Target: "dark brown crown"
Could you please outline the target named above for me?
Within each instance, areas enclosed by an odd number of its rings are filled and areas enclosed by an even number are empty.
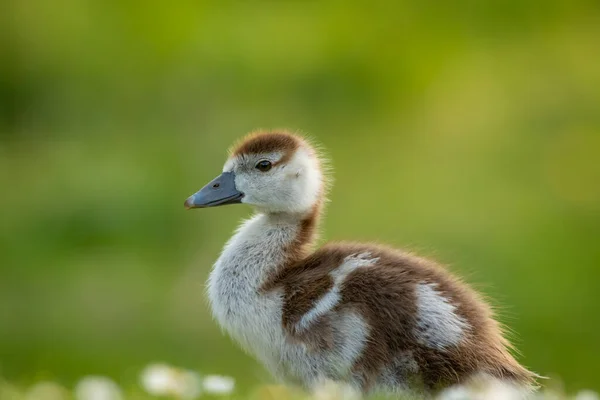
[[[230,149],[231,155],[235,156],[245,154],[253,154],[279,152],[290,155],[306,142],[301,137],[285,131],[269,132],[260,131],[251,133],[243,138]]]

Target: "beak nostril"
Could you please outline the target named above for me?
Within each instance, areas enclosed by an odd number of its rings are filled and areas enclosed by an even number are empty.
[[[216,188],[218,188],[220,185],[220,183],[216,183],[211,187]]]

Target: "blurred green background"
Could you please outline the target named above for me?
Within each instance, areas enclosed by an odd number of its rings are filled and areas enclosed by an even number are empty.
[[[270,378],[222,334],[210,317],[204,293],[205,279],[222,246],[239,221],[251,211],[241,205],[187,213],[181,203],[220,171],[230,142],[256,127],[302,129],[322,145],[333,161],[335,181],[322,239],[374,240],[409,248],[448,264],[491,298],[511,331],[523,363],[541,374],[559,378],[571,390],[600,387],[600,4],[596,1],[370,1],[185,1],[173,2],[64,0],[7,1],[0,14],[0,375],[19,383],[48,377],[68,384],[84,374],[106,374],[123,383],[134,379],[138,369],[149,362],[165,361],[206,372],[234,375],[244,386]]]

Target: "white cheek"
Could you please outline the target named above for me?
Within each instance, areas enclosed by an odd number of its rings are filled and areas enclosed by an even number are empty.
[[[243,193],[242,203],[260,206],[267,206],[274,201],[274,197],[278,194],[276,190],[278,186],[274,179],[267,176],[262,176],[257,174],[242,172],[235,175],[235,183],[237,190]]]
[[[233,171],[235,165],[237,160],[235,159],[237,158],[231,158],[227,160],[223,167],[223,172],[229,172]]]
[[[289,166],[289,175],[287,178],[292,181],[293,195],[293,199],[295,204],[295,208],[306,209],[314,205],[317,201],[321,193],[322,185],[322,176],[319,168],[314,159],[309,155],[307,151],[299,149],[292,159]]]
[[[310,204],[314,204],[317,200],[321,193],[322,187],[322,176],[320,170],[316,167],[310,167],[305,170],[305,179],[306,179],[304,191],[304,202]]]
[[[253,192],[252,190],[248,190],[249,188],[246,177],[242,174],[236,174],[235,177],[235,186],[237,190],[245,194],[241,201],[244,203],[253,204],[253,201],[252,196]]]

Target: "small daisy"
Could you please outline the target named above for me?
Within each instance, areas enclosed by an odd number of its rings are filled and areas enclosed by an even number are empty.
[[[437,400],[469,400],[473,399],[472,395],[469,389],[464,386],[457,385],[444,390],[439,394]]]
[[[109,378],[100,376],[88,376],[83,378],[76,384],[75,389],[74,396],[76,400],[122,400],[123,396],[121,390],[117,384]]]
[[[313,394],[315,400],[360,400],[361,396],[360,393],[355,390],[347,384],[339,384],[332,381],[328,380],[319,385]]]
[[[183,399],[194,399],[200,396],[201,392],[201,379],[199,375],[192,371],[178,368],[165,364],[151,364],[144,369],[140,376],[141,385],[147,393],[156,396],[171,396]]]
[[[232,393],[234,389],[235,383],[234,379],[232,377],[215,375],[208,375],[204,377],[202,382],[203,388],[206,392],[215,395],[226,395]]]
[[[593,391],[589,390],[583,390],[579,392],[578,392],[575,397],[574,399],[577,400],[600,400],[600,398],[599,394]]]

